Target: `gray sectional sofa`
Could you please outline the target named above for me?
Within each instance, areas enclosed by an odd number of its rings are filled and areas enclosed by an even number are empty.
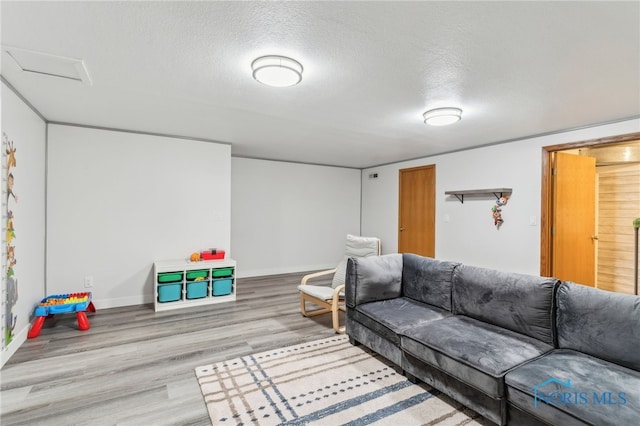
[[[347,310],[346,331],[352,344],[363,344],[388,359],[412,381],[423,381],[467,406],[498,425],[640,425],[640,297],[607,292],[556,279],[499,271],[408,254],[392,254],[376,257],[349,259],[345,292]]]

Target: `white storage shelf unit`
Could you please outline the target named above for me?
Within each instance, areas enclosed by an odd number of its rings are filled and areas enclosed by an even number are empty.
[[[232,301],[236,300],[235,272],[237,263],[232,259],[214,260],[193,262],[182,260],[158,261],[154,263],[154,308],[156,312],[187,307],[198,306]]]

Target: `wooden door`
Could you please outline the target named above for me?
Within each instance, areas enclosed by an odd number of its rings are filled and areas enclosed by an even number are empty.
[[[398,253],[412,253],[435,258],[435,165],[431,165],[399,170],[399,216]]]
[[[634,163],[597,166],[598,186],[598,225],[597,282],[598,288],[611,291],[634,294],[634,256],[635,252],[633,220],[640,215],[640,163]]]
[[[568,280],[590,286],[595,286],[596,226],[596,177],[595,158],[557,152],[554,159],[552,229],[552,276],[562,280]]]

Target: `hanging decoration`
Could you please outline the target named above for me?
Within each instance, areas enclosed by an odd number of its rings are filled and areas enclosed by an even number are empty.
[[[495,227],[499,230],[504,221],[502,217],[502,207],[507,204],[508,200],[508,196],[500,196],[496,201],[495,205],[491,209]]]
[[[16,261],[16,233],[14,227],[14,208],[19,199],[14,190],[16,159],[16,149],[12,141],[4,131],[2,137],[2,168],[4,173],[3,180],[5,184],[2,190],[2,202],[3,230],[6,234],[6,245],[3,249],[2,304],[2,349],[5,349],[14,338],[14,330],[16,325],[17,317],[13,310],[18,300],[18,283],[15,271]]]

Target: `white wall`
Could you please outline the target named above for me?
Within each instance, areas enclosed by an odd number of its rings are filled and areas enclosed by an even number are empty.
[[[382,238],[384,253],[397,252],[398,207],[398,171],[405,168],[432,164],[436,164],[436,257],[481,266],[538,275],[540,268],[540,235],[542,152],[543,146],[574,142],[640,131],[640,120],[631,120],[623,122],[545,136],[508,143],[366,169],[362,171],[362,234],[374,234]],[[464,205],[453,197],[446,197],[444,192],[450,190],[510,187],[513,191],[509,201],[502,211],[504,223],[499,231],[494,227],[490,209],[495,203],[493,196],[465,200]],[[369,179],[368,175],[374,172],[379,174],[379,179]],[[529,225],[532,216],[535,220],[535,226]],[[445,223],[446,214],[451,219]]]
[[[208,247],[223,248],[230,252],[230,146],[206,142],[61,125],[49,125],[47,248],[47,292],[52,293],[84,291],[84,278],[91,275],[94,279],[93,298],[98,309],[153,302],[152,265],[154,260],[187,258],[191,252]]]
[[[253,276],[313,270],[335,267],[343,255],[346,233],[360,234],[360,170],[241,158],[232,158],[232,245],[240,276]]]
[[[4,364],[25,340],[30,324],[29,322],[35,306],[44,297],[45,275],[45,179],[46,126],[43,120],[35,113],[10,89],[3,82],[1,89],[2,109],[1,118],[2,130],[13,143],[15,150],[16,165],[10,170],[14,177],[13,193],[17,196],[17,200],[12,197],[8,200],[8,208],[13,212],[13,224],[15,231],[15,237],[10,244],[15,247],[15,258],[17,262],[14,267],[15,277],[17,281],[18,299],[11,312],[6,311],[6,283],[3,278],[2,299],[2,334],[5,335],[5,321],[15,316],[14,338],[2,352],[0,366]],[[2,243],[2,275],[6,277],[7,255],[6,212],[3,208]],[[7,170],[6,157],[3,156],[2,173],[2,184],[5,189],[7,182],[6,178]],[[2,194],[6,198],[6,188]],[[3,207],[7,201],[3,198]]]

